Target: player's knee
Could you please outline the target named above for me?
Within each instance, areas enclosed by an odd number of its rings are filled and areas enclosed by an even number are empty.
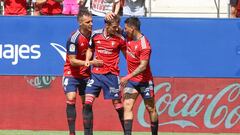
[[[156,111],[155,107],[154,106],[146,105],[146,110],[150,113],[155,113]]]
[[[73,99],[67,99],[66,102],[67,104],[74,105],[76,104],[76,98],[71,98]]]

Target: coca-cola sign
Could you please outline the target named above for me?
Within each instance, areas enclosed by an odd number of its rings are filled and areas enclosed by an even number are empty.
[[[182,88],[178,86],[173,81],[166,81],[159,83],[155,86],[156,102],[156,107],[158,112],[159,118],[159,125],[161,130],[161,126],[168,126],[175,125],[176,127],[175,131],[178,129],[188,129],[199,130],[207,131],[205,130],[211,131],[210,129],[224,128],[225,129],[239,128],[240,124],[240,87],[240,83],[238,82],[231,83],[217,90],[212,90],[211,84],[209,84],[209,90],[201,90],[194,90],[194,88],[188,89],[176,89],[177,87]],[[140,125],[144,127],[150,127],[148,120],[149,118],[145,116],[146,111],[143,100],[141,101],[137,112],[137,117]],[[192,87],[191,81],[189,80],[188,88]],[[175,89],[171,86],[175,84]],[[200,79],[194,79],[197,81]]]

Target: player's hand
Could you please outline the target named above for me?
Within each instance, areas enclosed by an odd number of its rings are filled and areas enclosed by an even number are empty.
[[[116,13],[110,12],[106,14],[105,18],[106,20],[110,20],[114,18],[115,14]]]
[[[103,66],[103,60],[99,60],[95,59],[91,61],[91,63],[93,66],[97,66],[98,67]]]
[[[83,0],[77,0],[78,3],[80,7],[84,7],[85,6],[85,2],[87,1]]]
[[[85,66],[89,67],[90,65],[90,61],[88,60],[85,61]]]
[[[128,74],[127,76],[121,78],[120,81],[120,85],[123,87],[125,87],[129,79],[133,77],[132,74]]]
[[[120,85],[123,87],[125,87],[128,81],[129,80],[125,77],[122,77],[120,80]]]

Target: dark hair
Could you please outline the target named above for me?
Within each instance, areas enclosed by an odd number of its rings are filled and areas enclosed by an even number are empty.
[[[120,23],[120,16],[118,15],[116,15],[112,18],[114,19],[111,19],[107,20],[109,19],[104,19],[105,24],[109,24],[107,25],[114,23]]]
[[[92,13],[88,10],[89,9],[85,7],[81,7],[79,10],[77,17],[78,22],[80,18],[84,16],[92,16]]]
[[[134,17],[130,17],[125,20],[125,24],[126,24],[131,27],[134,27],[135,29],[140,31],[141,23],[139,19],[140,18]]]

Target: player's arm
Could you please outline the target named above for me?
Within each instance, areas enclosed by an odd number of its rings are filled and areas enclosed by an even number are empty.
[[[114,8],[113,6],[114,10],[114,14],[117,15],[119,13],[121,5],[120,0],[114,3]]]
[[[89,48],[88,48],[86,52],[86,55],[85,66],[90,66],[91,65],[90,61],[92,57],[93,53],[93,49]]]
[[[125,86],[127,82],[129,79],[138,75],[144,71],[146,70],[149,60],[141,60],[140,63],[140,65],[131,73],[126,76],[121,78],[120,84],[123,86]]]
[[[91,60],[92,58],[93,52],[94,51],[90,48],[89,47],[86,53],[86,57],[85,66],[91,66],[89,65],[98,66],[102,66],[103,64],[103,60],[99,60],[95,59]]]
[[[112,9],[114,9],[114,11],[107,13],[105,17],[106,20],[110,20],[113,19],[113,18],[116,14],[117,16],[120,10],[121,5],[120,0],[118,1],[113,3],[113,5]]]
[[[121,85],[125,86],[128,80],[131,79],[131,78],[136,76],[145,71],[149,62],[151,51],[151,49],[149,48],[145,49],[141,49],[140,54],[140,63],[136,69],[131,73],[130,73],[126,76],[122,78],[121,79],[120,84],[121,82]]]
[[[140,63],[140,65],[129,75],[133,77],[136,76],[146,70],[148,62],[148,60],[141,60]]]
[[[85,65],[85,61],[83,60],[77,59],[77,56],[79,52],[78,51],[78,47],[77,43],[73,42],[70,42],[68,39],[67,44],[67,48],[66,46],[67,52],[67,56],[69,61],[72,67],[73,66],[83,66]]]
[[[80,7],[85,7],[88,0],[77,0],[78,3]]]
[[[85,61],[80,60],[76,58],[76,55],[68,55],[69,60],[71,65],[74,66],[84,66],[85,65]]]
[[[94,58],[93,60],[93,56],[95,49],[95,45],[93,40],[95,35],[96,34],[93,34],[90,41],[89,46],[86,52],[86,56],[85,65],[86,66],[88,67],[92,65],[95,66],[102,66],[103,64],[103,60],[98,60]]]

